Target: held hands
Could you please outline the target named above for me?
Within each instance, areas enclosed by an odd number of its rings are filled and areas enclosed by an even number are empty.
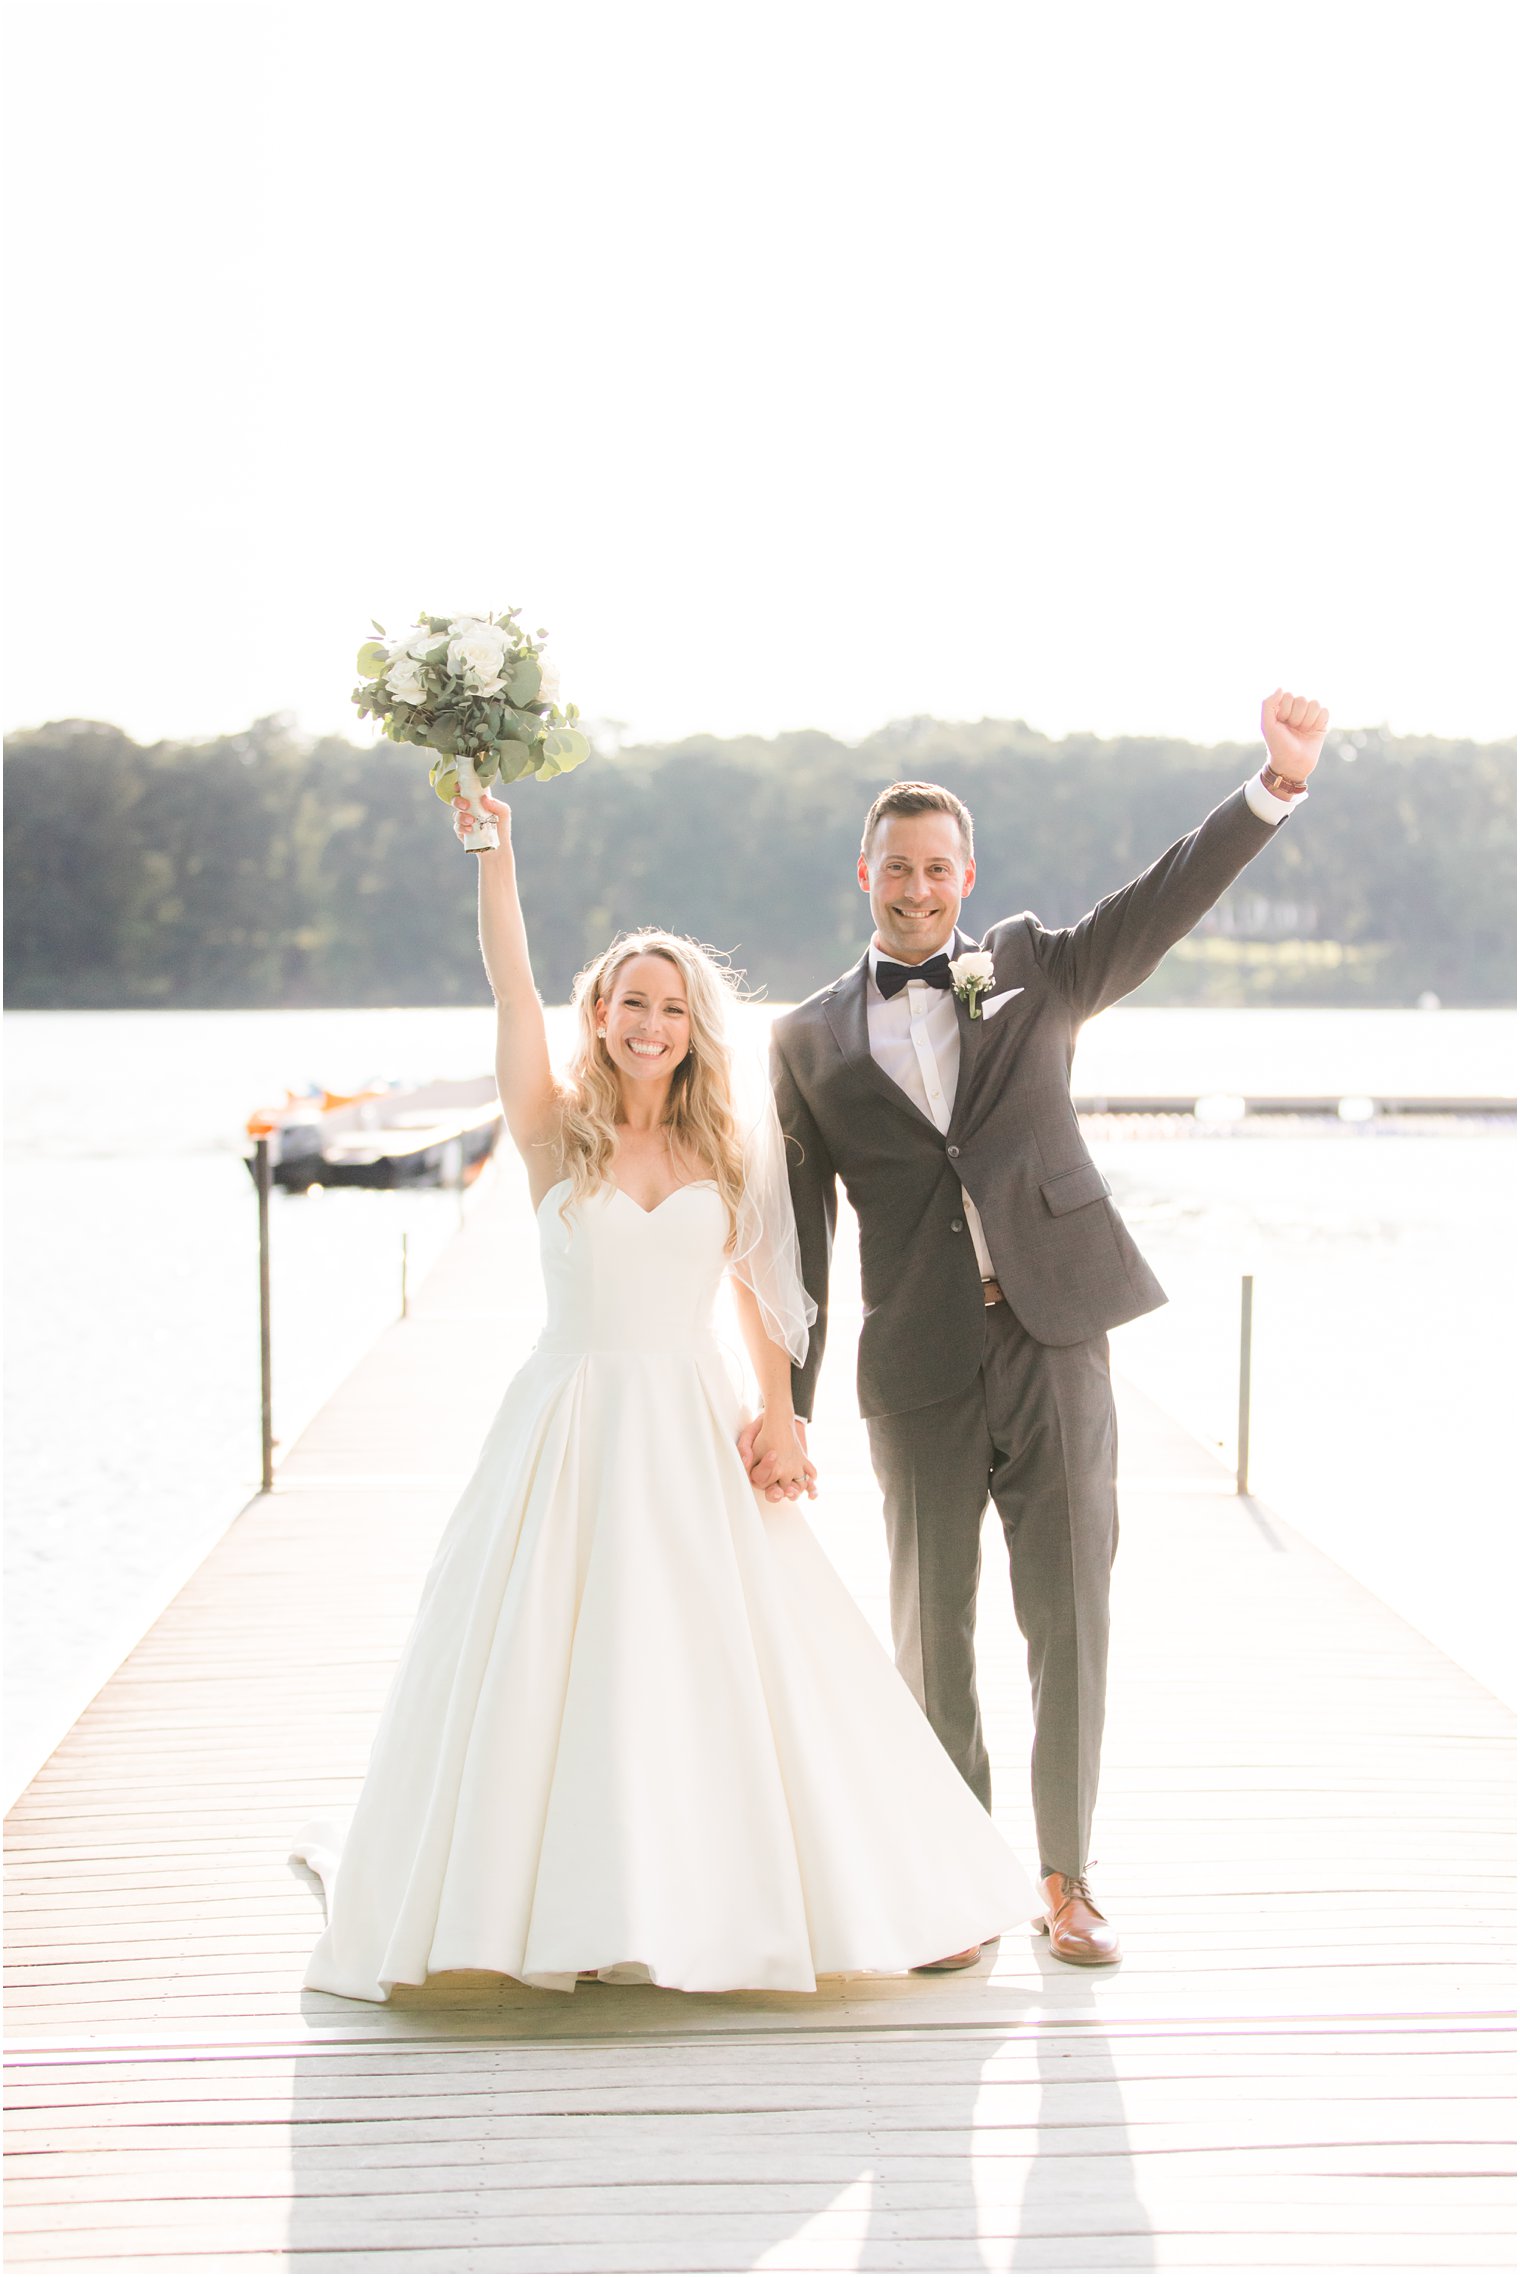
[[[800,1418],[762,1413],[745,1424],[737,1443],[753,1488],[765,1494],[767,1501],[796,1500],[805,1492],[811,1500],[817,1497],[817,1470],[806,1454],[806,1426]]]
[[[1279,688],[1263,701],[1260,728],[1269,752],[1272,767],[1279,776],[1296,783],[1304,783],[1317,765],[1329,720],[1328,710],[1314,698],[1293,695]]]

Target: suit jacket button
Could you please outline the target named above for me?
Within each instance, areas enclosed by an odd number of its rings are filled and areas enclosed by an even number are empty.
[[[946,1152],[951,1159],[958,1158],[960,1151],[959,1147],[955,1145],[949,1145]]]
[[[951,1230],[958,1233],[964,1229],[964,1220],[958,1216],[950,1220]]]

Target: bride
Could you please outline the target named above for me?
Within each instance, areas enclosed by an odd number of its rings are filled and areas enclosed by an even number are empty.
[[[372,2002],[448,1969],[486,1970],[567,1993],[588,1976],[689,1990],[816,1990],[820,1975],[966,1966],[1004,1926],[1039,1915],[1040,1897],[951,1762],[814,1537],[800,1507],[817,1482],[792,1416],[790,1363],[803,1357],[814,1307],[802,1287],[778,1126],[763,1077],[748,1108],[737,1095],[726,974],[695,942],[653,930],[619,938],[576,982],[577,1038],[569,1073],[555,1080],[517,892],[508,806],[488,796],[501,844],[479,856],[479,940],[498,1012],[497,1077],[507,1127],[527,1166],[549,1306],[542,1336],[505,1391],[438,1545],[381,1714],[357,1803],[302,1825],[290,1854],[321,1877],[328,1913],[304,1985]],[[752,1488],[736,1442],[750,1419],[729,1378],[711,1316],[727,1275],[764,1411],[754,1457],[777,1463],[768,1496]]]

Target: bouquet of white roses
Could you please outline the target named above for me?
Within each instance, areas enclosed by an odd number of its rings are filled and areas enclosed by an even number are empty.
[[[366,641],[357,653],[361,684],[352,693],[359,714],[380,719],[389,740],[413,743],[436,752],[428,777],[441,801],[465,795],[475,821],[463,844],[476,851],[497,845],[496,821],[480,804],[480,790],[496,778],[506,785],[530,775],[544,781],[575,768],[589,755],[590,744],[577,725],[578,707],[559,707],[557,674],[542,652],[543,627],[530,637],[516,622],[520,612],[515,608],[496,618],[419,615],[414,628],[393,642],[373,619],[379,639]]]

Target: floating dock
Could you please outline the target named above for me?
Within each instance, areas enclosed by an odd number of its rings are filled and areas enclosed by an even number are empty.
[[[1511,2266],[1511,1716],[1486,1690],[1265,1508],[1155,1408],[1126,1391],[1111,1693],[1092,1882],[1126,1942],[1119,1968],[1079,1972],[1021,1928],[963,1976],[825,1982],[817,1995],[690,1996],[612,1985],[547,1995],[489,1975],[451,1973],[373,2007],[300,1988],[322,1915],[317,1883],[285,1855],[302,1818],[353,1795],[421,1579],[496,1401],[464,1426],[447,1349],[462,1327],[496,1347],[503,1380],[537,1333],[539,1288],[522,1284],[519,1174],[498,1160],[469,1196],[467,1219],[398,1322],[386,1331],[40,1770],[7,1821],[11,2266],[56,2271],[637,2271],[1471,2269]],[[886,1571],[878,1501],[850,1399],[849,1256],[815,1444],[825,1489],[810,1511],[820,1538],[884,1636]],[[998,1820],[1032,1868],[1027,1690],[998,1535],[989,1528],[979,1637]],[[1439,1513],[1439,1545],[1460,1541],[1460,1513]]]

